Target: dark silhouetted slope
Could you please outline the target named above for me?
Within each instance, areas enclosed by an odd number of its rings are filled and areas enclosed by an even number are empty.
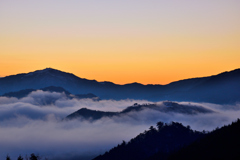
[[[216,160],[214,159],[223,160],[239,160],[240,158],[240,136],[239,138],[240,132],[240,121],[238,118],[238,122],[234,122],[230,125],[229,126],[225,126],[210,133],[205,137],[180,150],[176,153],[170,156],[169,159],[170,160],[184,159],[187,160]]]
[[[9,76],[0,79],[0,93],[2,94],[8,92],[17,91],[30,88],[35,89],[39,89],[44,88],[50,86],[58,86],[63,88],[69,91],[74,94],[81,94],[81,91],[78,92],[79,89],[83,90],[84,86],[93,85],[98,83],[97,81],[91,80],[82,79],[72,74],[64,72],[50,68],[46,68],[46,69],[28,73],[26,74],[21,74]],[[86,93],[90,93],[92,92],[88,92]]]
[[[92,160],[143,160],[148,158],[161,151],[161,157],[158,159],[164,159],[172,152],[177,150],[182,147],[187,145],[198,139],[203,137],[204,135],[203,133],[192,130],[188,127],[183,126],[181,123],[173,122],[169,124],[165,124],[161,122],[157,122],[158,130],[151,126],[148,131],[140,134],[136,137],[132,139],[127,143],[123,141],[123,143],[113,148],[109,151],[104,154],[97,157]]]
[[[38,91],[35,89],[24,89],[26,90],[21,90],[19,91],[6,93],[1,96],[10,97],[21,98],[25,97],[29,94],[34,91]],[[46,87],[38,90],[53,92],[65,93],[66,95],[70,95],[70,92],[66,91],[64,88],[60,87],[50,86],[51,87]]]
[[[24,89],[26,90],[22,90],[14,92],[9,92],[2,95],[4,97],[10,97],[21,98],[25,97],[31,93],[32,92],[37,90],[33,89]]]
[[[122,85],[118,85],[111,82],[98,82],[94,80],[89,80],[77,77],[75,75],[50,68],[46,68],[46,69],[28,73],[9,76],[0,78],[0,95],[9,92],[15,92],[20,90],[31,89],[39,89],[44,88],[50,86],[58,86],[63,88],[74,94],[84,94],[91,93],[95,94],[104,99],[124,99],[128,98],[135,99],[145,99],[155,101],[167,100],[176,101],[189,101],[202,102],[221,103],[219,104],[228,103],[235,103],[240,101],[240,69],[235,70],[208,77],[199,78],[195,78],[177,81],[166,85],[143,85],[138,83],[134,83]]]
[[[111,149],[106,153],[95,158],[92,160],[122,160],[120,159],[129,160],[135,159],[140,160],[178,160],[180,159],[189,160],[239,160],[240,158],[239,145],[240,147],[240,121],[238,118],[237,122],[233,122],[231,125],[225,126],[221,128],[208,133],[199,132],[191,130],[189,126],[185,127],[180,123],[174,122],[170,124],[165,124],[159,121],[157,124],[158,130],[151,126],[148,131],[140,134],[136,137],[132,139],[127,143],[125,142]]]
[[[86,98],[90,98],[96,100],[100,100],[98,99],[100,98],[95,95],[91,93],[85,94],[80,94],[74,95],[69,92],[63,88],[62,87],[50,86],[48,87],[43,88],[36,90],[38,89],[27,89],[14,92],[11,92],[3,94],[2,96],[9,97],[22,98],[27,96],[31,93],[35,91],[39,91],[37,90],[44,91],[53,92],[64,93],[67,97],[68,98],[72,99],[73,98],[81,99]]]
[[[95,120],[105,117],[111,117],[115,115],[117,115],[117,113],[115,112],[108,112],[100,111],[92,110],[85,108],[83,108],[67,116],[66,119],[70,120],[72,119],[81,118],[89,120]]]
[[[77,111],[67,116],[66,119],[70,120],[72,119],[81,118],[79,119],[95,120],[100,119],[104,117],[108,117],[110,118],[114,116],[122,116],[127,114],[131,112],[140,112],[146,110],[153,110],[157,112],[161,112],[168,113],[173,112],[171,113],[191,114],[191,115],[203,113],[205,114],[208,113],[213,113],[213,111],[209,109],[207,109],[201,106],[189,105],[185,105],[179,104],[175,102],[166,101],[159,104],[142,104],[144,105],[135,104],[132,106],[128,107],[122,111],[120,112],[107,112],[92,110],[85,108],[80,109]]]

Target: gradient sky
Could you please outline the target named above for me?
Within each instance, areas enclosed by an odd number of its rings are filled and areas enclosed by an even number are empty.
[[[84,1],[76,0],[43,0],[39,1],[25,0],[0,0],[0,77],[20,73],[33,71],[50,67],[72,73],[80,77],[90,79],[95,79],[99,81],[111,81],[120,84],[135,82],[147,84],[164,84],[181,79],[196,77],[206,76],[219,73],[225,71],[240,68],[240,0],[234,0],[131,0],[133,1],[125,0],[118,1],[110,0],[88,0]]]

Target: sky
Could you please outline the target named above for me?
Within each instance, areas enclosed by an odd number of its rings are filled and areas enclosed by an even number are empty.
[[[0,77],[20,73],[24,73],[49,67],[72,73],[82,78],[95,79],[98,81],[111,81],[118,84],[137,82],[145,84],[166,84],[177,80],[195,77],[207,76],[239,68],[240,54],[240,0],[173,0],[169,1],[165,0],[134,0],[130,1],[124,0],[119,1],[107,0],[96,1],[90,0],[86,1],[72,0],[43,0],[39,1],[23,0],[0,0]]]

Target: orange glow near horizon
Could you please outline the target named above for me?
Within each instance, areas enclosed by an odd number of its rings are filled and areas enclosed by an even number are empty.
[[[25,73],[50,67],[56,69],[72,73],[82,78],[90,79],[94,79],[98,81],[110,81],[119,84],[123,84],[135,82],[146,84],[167,84],[174,81],[190,78],[208,76],[239,68],[240,56],[240,11],[238,7],[240,2],[230,0],[228,2],[221,0],[214,2],[203,1],[199,2],[188,1],[188,3],[173,1],[176,3],[155,1],[151,2],[139,1],[137,5],[126,1],[102,3],[93,4],[90,2],[67,2],[60,0],[58,5],[52,2],[44,0],[40,2],[15,1],[14,3],[4,0],[0,2],[0,18],[1,22],[0,31],[0,77],[21,73]]]

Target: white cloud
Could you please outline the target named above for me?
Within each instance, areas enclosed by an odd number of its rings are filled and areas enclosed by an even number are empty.
[[[105,118],[92,122],[75,120],[69,121],[61,121],[61,119],[77,110],[81,108],[87,108],[96,110],[111,111],[120,111],[136,103],[142,104],[152,102],[141,100],[129,100],[131,99],[117,101],[113,100],[108,100],[94,101],[90,99],[67,99],[65,94],[55,93],[37,91],[22,99],[12,98],[0,97],[0,159],[4,159],[8,153],[14,160],[19,154],[26,155],[24,154],[38,153],[41,155],[60,160],[60,158],[71,159],[68,157],[79,159],[85,156],[89,159],[96,155],[103,153],[124,140],[127,141],[136,136],[141,132],[148,129],[151,125],[155,126],[158,121],[168,122],[175,121],[181,122],[185,125],[190,125],[192,129],[201,130],[210,130],[230,123],[238,118],[240,114],[240,105],[220,105],[205,103],[196,103],[190,102],[193,105],[200,105],[204,107],[215,111],[214,113],[190,115],[175,113],[163,113],[148,109],[140,112],[131,112],[121,116],[109,118]],[[54,103],[46,104],[49,99],[54,99]],[[189,105],[189,102],[179,102],[182,104]],[[162,104],[160,101],[158,104]]]

